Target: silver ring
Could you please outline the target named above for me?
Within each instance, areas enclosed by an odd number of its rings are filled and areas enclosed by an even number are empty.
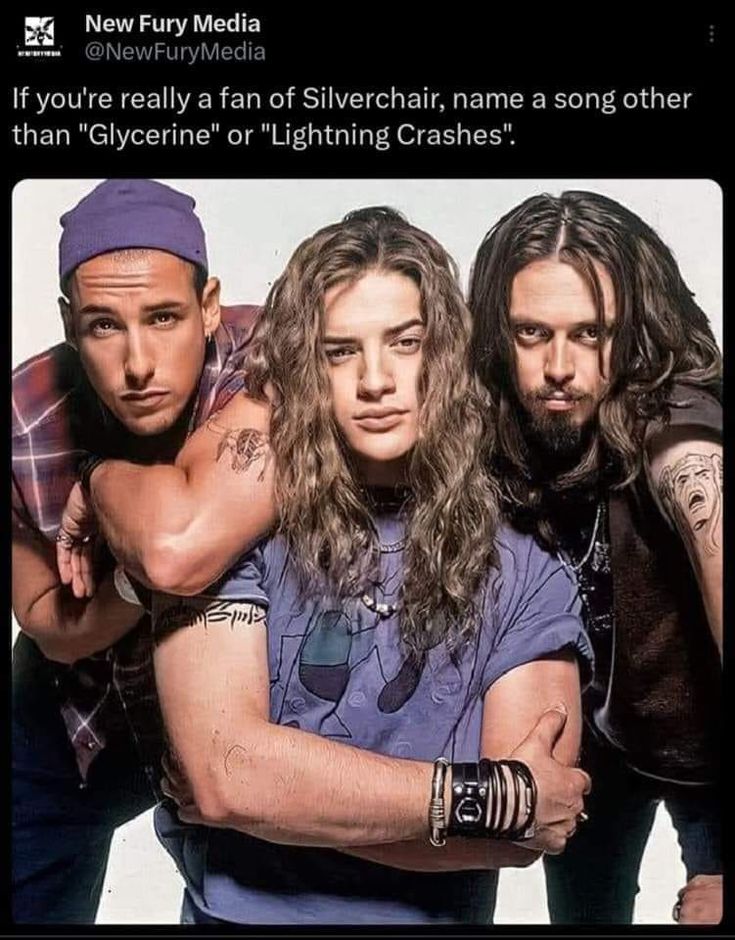
[[[680,898],[675,904],[672,910],[672,917],[675,922],[679,922],[681,913],[682,904],[682,900]]]
[[[62,529],[60,529],[56,536],[56,542],[63,545],[66,548],[73,548],[75,544],[76,540],[72,537],[65,531]]]
[[[576,818],[578,822],[583,823],[589,821],[589,815],[584,810],[578,813]]]

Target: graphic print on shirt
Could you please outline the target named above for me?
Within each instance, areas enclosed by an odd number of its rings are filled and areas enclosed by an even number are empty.
[[[275,720],[290,727],[302,727],[297,715],[307,709],[319,711],[319,733],[331,736],[352,738],[351,730],[337,713],[350,686],[350,705],[358,708],[374,695],[374,705],[380,713],[391,714],[400,710],[412,697],[420,683],[427,657],[426,652],[417,660],[401,651],[401,663],[388,665],[381,654],[377,633],[383,623],[390,629],[382,615],[371,609],[358,597],[325,609],[316,605],[304,632],[290,633],[291,625],[300,618],[294,617],[282,632],[272,691],[281,703]],[[394,574],[381,584],[375,583],[370,596],[379,604],[388,603],[398,589],[398,575]],[[359,673],[359,682],[350,683]]]

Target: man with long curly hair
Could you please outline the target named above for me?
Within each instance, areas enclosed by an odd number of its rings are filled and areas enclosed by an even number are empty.
[[[590,820],[564,856],[545,860],[550,917],[556,923],[630,923],[641,860],[659,801],[664,801],[677,830],[688,879],[708,882],[707,900],[721,898],[720,828],[717,781],[722,633],[722,564],[721,359],[708,322],[684,282],[670,250],[644,221],[621,205],[600,194],[570,191],[559,196],[535,195],[507,213],[486,235],[473,265],[469,303],[474,316],[472,358],[499,411],[492,457],[510,516],[561,556],[578,577],[596,660],[595,678],[586,692],[582,764],[593,777]],[[698,907],[700,920],[718,919],[717,904],[684,906],[682,920]]]
[[[470,322],[451,259],[436,241],[389,208],[358,210],[300,244],[266,300],[246,369],[249,395],[273,403],[268,442],[260,441],[251,466],[274,468],[280,531],[247,555],[217,584],[197,598],[158,597],[154,605],[157,684],[172,751],[166,787],[175,800],[157,809],[157,830],[186,879],[184,921],[193,923],[290,924],[488,923],[492,915],[498,866],[528,864],[541,851],[560,852],[576,826],[588,780],[573,764],[580,727],[578,659],[584,667],[589,647],[579,619],[576,583],[563,565],[528,538],[500,525],[496,488],[481,459],[489,404],[468,368]]]

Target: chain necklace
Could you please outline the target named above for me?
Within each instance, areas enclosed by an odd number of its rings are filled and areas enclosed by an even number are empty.
[[[361,596],[362,603],[371,611],[375,613],[382,618],[387,618],[395,614],[398,609],[398,604],[379,602],[373,597],[366,593]]]
[[[379,514],[398,514],[404,509],[411,494],[410,488],[403,484],[399,484],[395,486],[376,486],[367,488],[366,492],[368,502],[372,509]],[[364,593],[359,600],[371,611],[383,619],[393,616],[399,610],[399,604],[380,602],[368,593]],[[405,536],[395,541],[387,543],[379,541],[378,548],[381,554],[398,552],[403,550],[405,546]]]
[[[593,551],[598,531],[602,513],[602,501],[599,501],[597,507],[594,524],[590,540],[585,554],[581,561],[576,564],[568,564],[560,554],[559,558],[563,566],[575,573],[579,572],[589,559]]]
[[[399,607],[399,603],[390,603],[377,601],[376,597],[366,592],[360,598],[361,602],[372,612],[384,619],[393,616],[397,611]],[[405,543],[404,538],[392,543],[379,543],[379,550],[381,553],[389,553],[403,550]]]

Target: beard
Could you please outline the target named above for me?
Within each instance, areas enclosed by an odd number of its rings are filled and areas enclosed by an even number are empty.
[[[595,421],[593,417],[579,424],[574,419],[573,412],[554,412],[545,407],[544,399],[552,396],[559,389],[545,386],[521,396],[521,425],[524,436],[533,453],[542,461],[551,460],[554,466],[574,464],[587,449],[593,435]],[[594,398],[572,387],[566,387],[563,392],[583,405],[588,405]]]

